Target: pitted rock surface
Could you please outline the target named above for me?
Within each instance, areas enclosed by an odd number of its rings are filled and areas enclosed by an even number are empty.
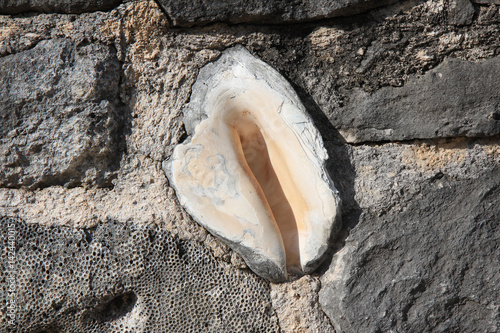
[[[118,97],[119,70],[120,66],[114,48],[100,44],[78,45],[66,39],[54,39],[40,42],[31,49],[0,58],[0,119],[3,123],[0,127],[0,187],[27,187],[38,188],[53,185],[77,186],[83,184],[110,187],[118,165],[121,149],[121,134],[123,122],[123,108]]]
[[[0,222],[1,233],[0,288],[0,332],[231,332],[278,332],[277,320],[271,306],[270,289],[268,284],[250,272],[238,270],[218,260],[200,243],[177,239],[161,229],[114,222],[103,223],[91,230],[62,227],[49,228],[36,224],[29,224],[13,218],[1,217]],[[15,229],[16,252],[15,261],[18,312],[15,326],[8,325],[7,316],[7,243],[9,230]]]

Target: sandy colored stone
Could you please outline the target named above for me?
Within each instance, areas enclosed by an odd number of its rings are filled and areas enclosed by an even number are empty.
[[[318,332],[325,333],[334,333],[335,331],[331,325],[329,320],[322,310],[318,303],[318,293],[320,289],[320,282],[318,278],[307,275],[295,281],[279,284],[271,284],[271,298],[273,306],[276,310],[281,330],[285,333],[314,333]]]

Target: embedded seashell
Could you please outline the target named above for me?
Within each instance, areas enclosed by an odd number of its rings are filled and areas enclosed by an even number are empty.
[[[164,167],[181,203],[196,221],[239,253],[254,272],[270,281],[284,281],[288,271],[297,274],[307,273],[316,268],[327,250],[329,237],[339,228],[340,219],[339,208],[340,200],[331,180],[325,169],[325,162],[328,157],[320,135],[290,84],[278,73],[268,65],[254,57],[241,46],[225,51],[219,60],[204,67],[194,85],[191,100],[184,114],[184,121],[191,140],[176,147],[170,161]]]

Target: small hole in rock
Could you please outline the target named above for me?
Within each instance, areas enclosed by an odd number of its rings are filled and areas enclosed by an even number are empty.
[[[121,295],[115,297],[106,303],[96,306],[93,312],[94,316],[92,317],[96,317],[102,321],[111,321],[115,320],[124,316],[128,313],[132,311],[137,301],[137,296],[132,292],[128,292]]]

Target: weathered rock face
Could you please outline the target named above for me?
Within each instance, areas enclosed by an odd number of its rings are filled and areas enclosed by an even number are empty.
[[[328,318],[323,311],[318,301],[318,294],[321,284],[318,278],[306,275],[290,283],[271,284],[271,296],[273,308],[276,309],[276,313],[279,320],[280,328],[285,332],[309,332],[336,333]]]
[[[471,137],[492,136],[500,133],[500,101],[499,97],[500,85],[500,56],[492,59],[475,63],[451,58],[445,60],[438,66],[421,77],[412,78],[402,88],[385,87],[371,94],[359,89],[352,90],[346,107],[334,110],[328,116],[336,120],[337,127],[347,142],[381,141],[388,140],[402,140],[418,138],[449,137],[466,136]]]
[[[433,144],[423,143],[415,147],[389,144],[382,147],[358,146],[351,151],[357,174],[364,176],[356,181],[357,198],[362,210],[357,223],[351,230],[343,248],[335,254],[328,270],[321,279],[320,303],[338,330],[345,332],[385,331],[410,332],[471,332],[475,331],[496,332],[500,327],[500,311],[498,301],[500,297],[499,252],[500,220],[500,155],[499,140],[495,139],[493,149],[480,140],[468,144],[463,140]]]
[[[314,1],[301,0],[297,1],[277,0],[266,1],[254,0],[227,0],[207,2],[202,0],[189,1],[165,0],[158,0],[159,3],[169,17],[173,26],[181,26],[186,27],[217,22],[240,23],[255,23],[260,24],[264,23],[273,24],[286,22],[309,21],[356,14],[374,8],[399,1],[397,0],[386,0],[380,1],[368,0],[344,0],[328,1],[324,0]]]
[[[147,228],[161,235],[167,232],[180,242],[202,244],[217,258],[212,270],[224,266],[245,280],[266,284],[250,272],[240,257],[194,222],[178,202],[173,189],[161,166],[185,136],[183,109],[189,101],[200,69],[220,58],[224,50],[239,44],[278,71],[294,88],[320,132],[329,156],[327,168],[343,201],[343,229],[326,260],[315,272],[295,281],[271,285],[271,304],[282,332],[363,332],[367,331],[492,332],[499,331],[498,173],[500,161],[496,89],[499,51],[500,12],[497,0],[466,0],[404,1],[347,17],[301,23],[264,24],[224,24],[172,29],[163,10],[153,1],[127,1],[112,10],[73,15],[51,14],[0,16],[0,55],[2,79],[0,95],[8,110],[23,110],[17,103],[25,97],[11,98],[4,83],[17,76],[30,83],[25,94],[40,96],[26,101],[26,115],[43,118],[47,125],[24,128],[9,111],[1,113],[2,147],[14,147],[35,162],[38,157],[19,140],[43,133],[41,141],[58,149],[46,167],[59,181],[41,183],[41,173],[31,172],[34,181],[3,180],[0,189],[0,212],[17,215],[32,223],[86,228],[106,226],[109,220],[151,225]],[[97,118],[112,126],[97,133],[113,133],[113,124],[124,124],[115,166],[98,168],[103,157],[97,149],[74,151],[65,143],[76,137],[92,143],[84,133],[95,133],[91,112],[81,111],[74,122],[88,130],[75,126],[64,136],[58,132],[63,123],[58,99],[86,110],[101,110]],[[74,178],[62,173],[65,156],[87,156],[85,170],[111,170],[112,186],[103,178],[89,178],[90,172],[72,172]],[[7,164],[6,154],[0,167],[14,175],[44,164],[43,159],[15,170],[16,164]],[[89,100],[56,83],[63,79],[75,87],[88,86]],[[257,298],[237,287],[237,291],[259,304],[269,300],[266,292]],[[25,56],[39,71],[27,68],[24,76],[18,71]],[[108,293],[119,297],[104,312],[112,316],[115,303],[131,299],[118,293]],[[89,312],[102,313],[102,307],[92,307],[109,301],[87,303]],[[63,45],[68,45],[74,57],[61,57]],[[112,81],[100,80],[101,75],[114,72]],[[68,302],[78,303],[79,295],[68,294]],[[113,276],[125,276],[124,272],[106,269]],[[99,141],[98,147],[112,147],[108,140]],[[211,313],[212,309],[198,309],[198,314]],[[129,320],[118,314],[114,322]],[[19,136],[7,137],[19,127]],[[70,59],[86,60],[80,66]],[[436,108],[428,99],[447,108]],[[41,267],[31,270],[42,276]],[[119,119],[124,105],[125,120]],[[191,300],[186,293],[178,299]],[[70,245],[61,245],[60,252]]]
[[[473,2],[480,4],[493,4],[500,5],[500,1],[498,0],[473,0]]]
[[[118,97],[119,65],[112,47],[93,44],[78,47],[64,38],[40,42],[32,49],[5,57],[0,60],[0,117],[2,124],[0,131],[0,185],[8,187],[41,187],[58,184],[72,186],[83,184],[105,186],[109,186],[120,157],[120,132],[123,122]]]
[[[122,2],[121,0],[91,0],[89,1],[81,0],[8,0],[0,0],[0,14],[16,14],[28,12],[63,13],[81,13],[100,10],[108,10],[116,6]]]
[[[197,332],[202,328],[207,332],[274,332],[278,330],[276,317],[270,305],[270,290],[268,285],[250,272],[242,272],[217,259],[203,245],[196,242],[179,240],[167,232],[155,228],[110,222],[89,230],[62,227],[50,228],[2,217],[0,243],[3,249],[8,249],[13,241],[14,269],[10,268],[8,251],[2,251],[0,258],[0,281],[10,281],[0,286],[2,307],[6,306],[9,295],[8,289],[12,277],[15,285],[14,299],[19,308],[11,326],[5,310],[0,311],[0,331],[10,331],[31,332],[56,330],[66,332]]]
[[[450,16],[449,21],[450,23],[456,25],[468,25],[472,23],[475,12],[474,6],[472,4],[469,0],[455,0],[451,1],[450,0],[449,9]]]

